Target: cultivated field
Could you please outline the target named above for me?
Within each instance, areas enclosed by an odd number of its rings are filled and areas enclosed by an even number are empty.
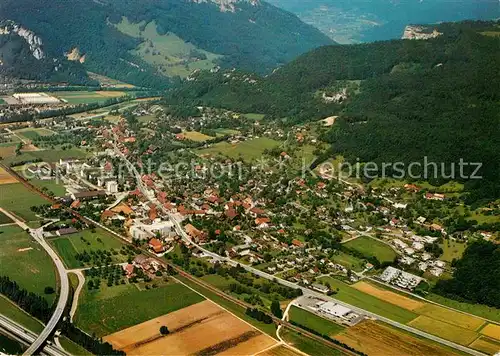
[[[60,92],[54,93],[54,96],[70,104],[80,104],[99,103],[103,103],[107,100],[113,97],[118,97],[123,95],[126,93],[119,91],[118,92],[106,91],[104,96],[102,93],[104,92],[75,91],[70,91],[66,92]]]
[[[485,318],[500,322],[500,309],[495,308],[484,305],[476,304],[461,302],[446,298],[436,294],[430,293],[427,297],[427,299],[438,303],[461,311],[479,316]]]
[[[492,338],[500,341],[500,326],[498,325],[493,324],[489,324],[483,328],[480,332],[481,332],[481,334],[488,336]]]
[[[395,251],[389,246],[381,242],[366,236],[362,236],[343,244],[347,247],[358,251],[365,256],[373,256],[377,258],[381,263],[385,262],[389,262],[393,261],[396,256]]]
[[[473,343],[469,345],[469,347],[485,353],[490,355],[494,355],[496,353],[500,350],[500,342],[484,337],[479,337],[481,338],[476,339]]]
[[[197,151],[201,154],[215,155],[220,154],[232,158],[238,158],[241,156],[244,160],[249,161],[256,160],[262,157],[262,155],[265,149],[271,149],[278,146],[280,143],[274,140],[266,138],[258,138],[235,144],[231,144],[227,142],[222,142],[215,144],[211,147]]]
[[[128,284],[109,287],[102,283],[100,289],[90,291],[84,287],[75,317],[76,325],[91,334],[95,333],[99,338],[147,321],[165,314],[170,313],[202,301],[202,297],[179,283],[169,282],[169,284],[150,289],[139,289],[135,284]]]
[[[462,345],[466,346],[476,339],[478,335],[475,331],[462,328],[455,325],[437,320],[424,315],[422,315],[417,318],[409,323],[408,325],[421,330],[440,337],[444,339],[449,340]]]
[[[2,143],[4,144],[0,144],[0,159],[6,159],[6,158],[14,156],[17,147],[17,143]]]
[[[382,289],[380,289],[369,283],[361,281],[353,285],[353,288],[376,297],[380,299],[396,305],[409,310],[414,310],[425,306],[425,303],[412,299],[390,291]]]
[[[0,185],[8,184],[12,183],[16,183],[18,181],[13,176],[1,167],[0,168]]]
[[[1,270],[0,274],[7,276],[12,280],[16,281],[22,288],[40,295],[44,295],[44,287],[49,286],[56,288],[56,277],[52,261],[40,245],[34,242],[30,235],[17,226],[13,225],[0,227],[0,252]],[[53,301],[55,294],[45,296],[49,302]]]
[[[274,347],[258,354],[260,356],[300,356],[301,354],[288,347],[283,345],[279,345],[279,346]]]
[[[364,321],[348,329],[334,338],[356,349],[369,355],[420,355],[425,356],[429,355],[438,356],[450,355],[450,352],[428,342],[428,341],[419,339],[377,322],[371,321]]]
[[[458,312],[436,305],[408,297],[385,288],[368,282],[359,282],[353,285],[353,288],[392,304],[411,311],[420,316],[407,324],[418,329],[454,342],[466,345],[479,336],[477,332],[485,323],[485,321],[477,317]]]
[[[45,204],[49,204],[49,202],[37,194],[31,191],[22,184],[20,183],[11,183],[9,184],[5,184],[1,186],[2,193],[0,195],[0,206],[17,216],[19,219],[27,221],[39,221],[37,217],[30,209],[31,206],[36,206]]]
[[[275,344],[275,340],[259,331],[221,308],[211,301],[204,301],[151,320],[105,337],[104,340],[109,342],[116,348],[124,351],[128,354],[140,355],[161,354],[179,355],[208,354],[247,355],[257,353]],[[165,324],[171,332],[168,336],[161,336],[158,329]]]
[[[420,308],[414,311],[418,313],[432,318],[437,320],[453,324],[462,328],[470,330],[476,330],[482,326],[485,322],[481,319],[441,307],[436,305],[430,304],[426,304]]]
[[[285,329],[280,332],[280,336],[285,340],[287,344],[305,353],[311,355],[315,355],[342,356],[345,354],[336,348],[332,348],[322,343],[304,336],[304,335],[289,329]]]

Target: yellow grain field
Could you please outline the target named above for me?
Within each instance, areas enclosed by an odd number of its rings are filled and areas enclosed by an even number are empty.
[[[500,341],[500,326],[498,325],[492,324],[488,324],[479,332],[482,334],[488,336],[492,338]]]
[[[408,325],[450,341],[466,346],[472,342],[478,337],[478,333],[472,330],[465,329],[449,323],[444,322],[422,315],[411,321]]]
[[[416,338],[383,324],[373,321],[364,321],[352,327],[347,329],[343,332],[334,338],[356,349],[369,355],[393,355],[404,356],[402,355],[424,356],[431,355],[435,356],[454,355],[450,351],[443,349],[427,340]]]
[[[426,303],[409,298],[391,291],[385,290],[377,287],[372,284],[363,281],[357,283],[353,285],[353,287],[363,292],[371,295],[385,301],[390,303],[412,311],[420,308],[425,307]]]
[[[477,330],[486,322],[482,319],[442,307],[436,305],[430,304],[426,304],[420,308],[414,310],[416,313],[430,317],[430,318],[453,324],[462,328],[473,330]]]
[[[500,343],[497,342],[493,340],[482,336],[469,345],[470,348],[483,352],[489,355],[493,355],[498,352],[500,351]]]

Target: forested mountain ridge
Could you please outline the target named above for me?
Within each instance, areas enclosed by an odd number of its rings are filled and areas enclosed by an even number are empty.
[[[332,144],[332,153],[341,154],[351,161],[404,162],[422,161],[424,156],[436,162],[457,163],[461,158],[467,162],[482,162],[482,180],[465,180],[471,201],[500,198],[498,134],[500,130],[500,31],[498,22],[464,22],[442,24],[428,27],[430,31],[435,29],[443,35],[427,40],[396,40],[357,45],[324,46],[303,55],[266,78],[253,76],[250,82],[247,74],[201,73],[195,80],[172,92],[168,99],[169,103],[181,105],[213,105],[243,112],[256,112],[267,114],[267,119],[279,119],[285,125],[320,119],[334,115],[340,116],[333,127],[322,138]],[[431,177],[434,183],[445,180]],[[340,94],[341,100],[329,100]],[[343,96],[342,86],[347,89]]]
[[[70,62],[65,61],[62,57],[56,58],[46,54],[43,49],[43,42],[39,36],[28,28],[25,28],[12,21],[0,21],[0,75],[9,78],[20,78],[28,80],[47,80],[53,82],[62,82],[69,81],[80,84],[93,84],[82,67]]]
[[[167,81],[159,67],[172,64],[188,66],[193,63],[192,69],[210,53],[214,54],[214,64],[227,68],[235,67],[240,69],[254,71],[264,74],[293,59],[298,55],[321,45],[333,43],[329,38],[313,27],[302,22],[294,15],[262,1],[221,1],[149,0],[103,0],[99,1],[85,0],[54,0],[48,1],[26,0],[5,0],[0,3],[0,19],[9,19],[29,29],[42,38],[45,50],[49,56],[58,58],[75,48],[86,56],[82,68],[136,85],[162,87]],[[167,51],[171,43],[177,45],[189,45],[195,48],[183,58],[172,58],[178,50]],[[119,26],[123,21],[140,27],[140,36],[134,37],[121,30]],[[152,23],[157,42],[142,35],[142,31]],[[160,58],[166,63],[158,63]],[[159,44],[158,49],[153,46]],[[146,47],[151,46],[151,51]]]

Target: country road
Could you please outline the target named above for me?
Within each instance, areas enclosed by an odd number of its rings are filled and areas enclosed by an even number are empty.
[[[0,328],[5,330],[15,336],[24,343],[29,345],[33,343],[37,338],[36,334],[26,329],[14,321],[0,314]],[[53,345],[46,345],[42,350],[41,354],[46,354],[52,356],[65,356],[70,355],[60,348]]]
[[[85,283],[85,279],[82,272],[79,270],[73,270],[70,272],[68,270],[68,273],[73,273],[78,276],[78,285],[74,293],[74,294],[70,311],[70,321],[72,322],[78,306],[78,302],[81,291]]]

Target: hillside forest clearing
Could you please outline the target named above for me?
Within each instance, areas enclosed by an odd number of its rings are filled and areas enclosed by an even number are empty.
[[[155,21],[147,23],[143,21],[139,23],[132,23],[124,16],[121,22],[115,25],[119,31],[135,38],[141,38],[143,42],[141,43],[131,52],[157,68],[165,75],[187,77],[194,69],[210,69],[216,66],[215,61],[223,56],[199,49],[191,43],[185,41],[173,33],[159,34],[157,29],[157,25]]]
[[[213,302],[207,300],[187,307],[107,336],[103,339],[111,343],[114,347],[129,354],[140,355],[146,355],[162,353],[176,355],[185,354],[213,354],[242,355],[255,354],[276,344],[276,340],[267,335],[263,334],[258,330],[226,311]],[[170,335],[160,336],[159,330],[162,325],[169,327]]]

